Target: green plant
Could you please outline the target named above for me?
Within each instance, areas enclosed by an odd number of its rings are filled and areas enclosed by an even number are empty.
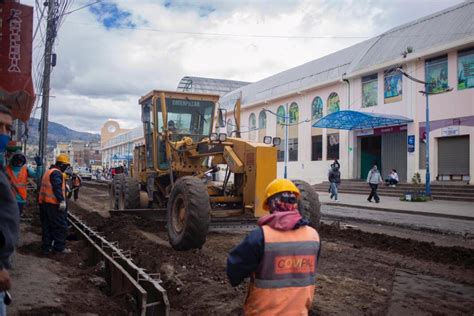
[[[425,193],[421,185],[421,177],[419,173],[418,172],[413,175],[411,182],[413,186],[413,191],[406,191],[402,197],[400,197],[401,202],[402,201],[421,202],[425,202],[429,199],[425,196]],[[409,200],[406,199],[406,196],[410,196]]]

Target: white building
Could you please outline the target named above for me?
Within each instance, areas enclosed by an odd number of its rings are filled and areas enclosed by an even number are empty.
[[[433,83],[433,92],[454,88],[451,92],[430,96],[430,160],[431,180],[469,180],[474,172],[474,2],[466,2],[434,14],[397,27],[378,36],[334,53],[234,90],[221,98],[220,104],[228,110],[228,132],[232,131],[234,125],[233,112],[235,101],[241,97],[242,109],[242,137],[261,142],[264,135],[285,137],[284,118],[289,111],[288,177],[316,183],[326,180],[328,168],[334,159],[340,159],[342,178],[364,179],[372,163],[376,161],[385,177],[392,168],[397,169],[402,182],[408,180],[417,172],[425,178],[425,97],[418,92],[425,89],[424,85],[411,81],[396,70],[399,65],[403,71],[416,78]],[[380,122],[386,115],[396,115],[405,118],[407,122],[388,127],[378,127],[354,131],[311,127],[322,118],[329,114],[343,110],[349,110],[380,115]],[[283,176],[283,162],[278,162],[278,176]],[[283,160],[285,147],[280,145],[279,161]]]
[[[102,165],[105,167],[111,167],[121,165],[128,165],[133,159],[133,152],[135,147],[142,145],[145,143],[143,131],[143,127],[139,126],[130,130],[119,130],[118,134],[110,137],[106,140],[102,142]],[[114,121],[107,121],[104,126],[110,125],[110,122],[113,122],[119,124]]]

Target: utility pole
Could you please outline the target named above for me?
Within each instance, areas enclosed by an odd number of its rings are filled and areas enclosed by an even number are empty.
[[[49,111],[50,83],[52,51],[56,34],[56,27],[55,12],[56,0],[49,0],[43,4],[48,6],[46,38],[44,60],[43,82],[42,93],[42,107],[41,118],[39,126],[40,135],[39,144],[39,156],[44,166],[46,164],[47,152],[48,121]],[[37,176],[41,179],[42,174]]]
[[[288,143],[289,139],[288,135],[289,121],[290,123],[289,116],[289,112],[288,103],[286,103],[285,110],[286,111],[285,116],[285,146],[284,151],[285,149],[284,156],[284,178],[286,179],[288,178],[288,174],[287,170],[288,166],[289,144]]]

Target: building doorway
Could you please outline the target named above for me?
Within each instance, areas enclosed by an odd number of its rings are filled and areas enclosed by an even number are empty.
[[[446,137],[438,138],[438,175],[437,179],[441,181],[446,180],[458,180],[466,181],[470,179],[469,168],[469,163],[470,159],[469,154],[469,135],[464,136]]]
[[[382,144],[382,136],[365,136],[360,138],[360,149],[361,147],[360,156],[360,179],[366,179],[369,171],[373,164],[377,163],[379,170],[382,170],[381,162]]]

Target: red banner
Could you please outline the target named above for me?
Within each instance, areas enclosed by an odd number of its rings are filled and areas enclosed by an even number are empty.
[[[1,17],[0,42],[0,102],[5,103],[12,107],[13,117],[21,120],[25,122],[29,119],[34,102],[35,96],[32,80],[32,41],[33,7],[7,0],[3,3],[0,3],[0,19]]]

